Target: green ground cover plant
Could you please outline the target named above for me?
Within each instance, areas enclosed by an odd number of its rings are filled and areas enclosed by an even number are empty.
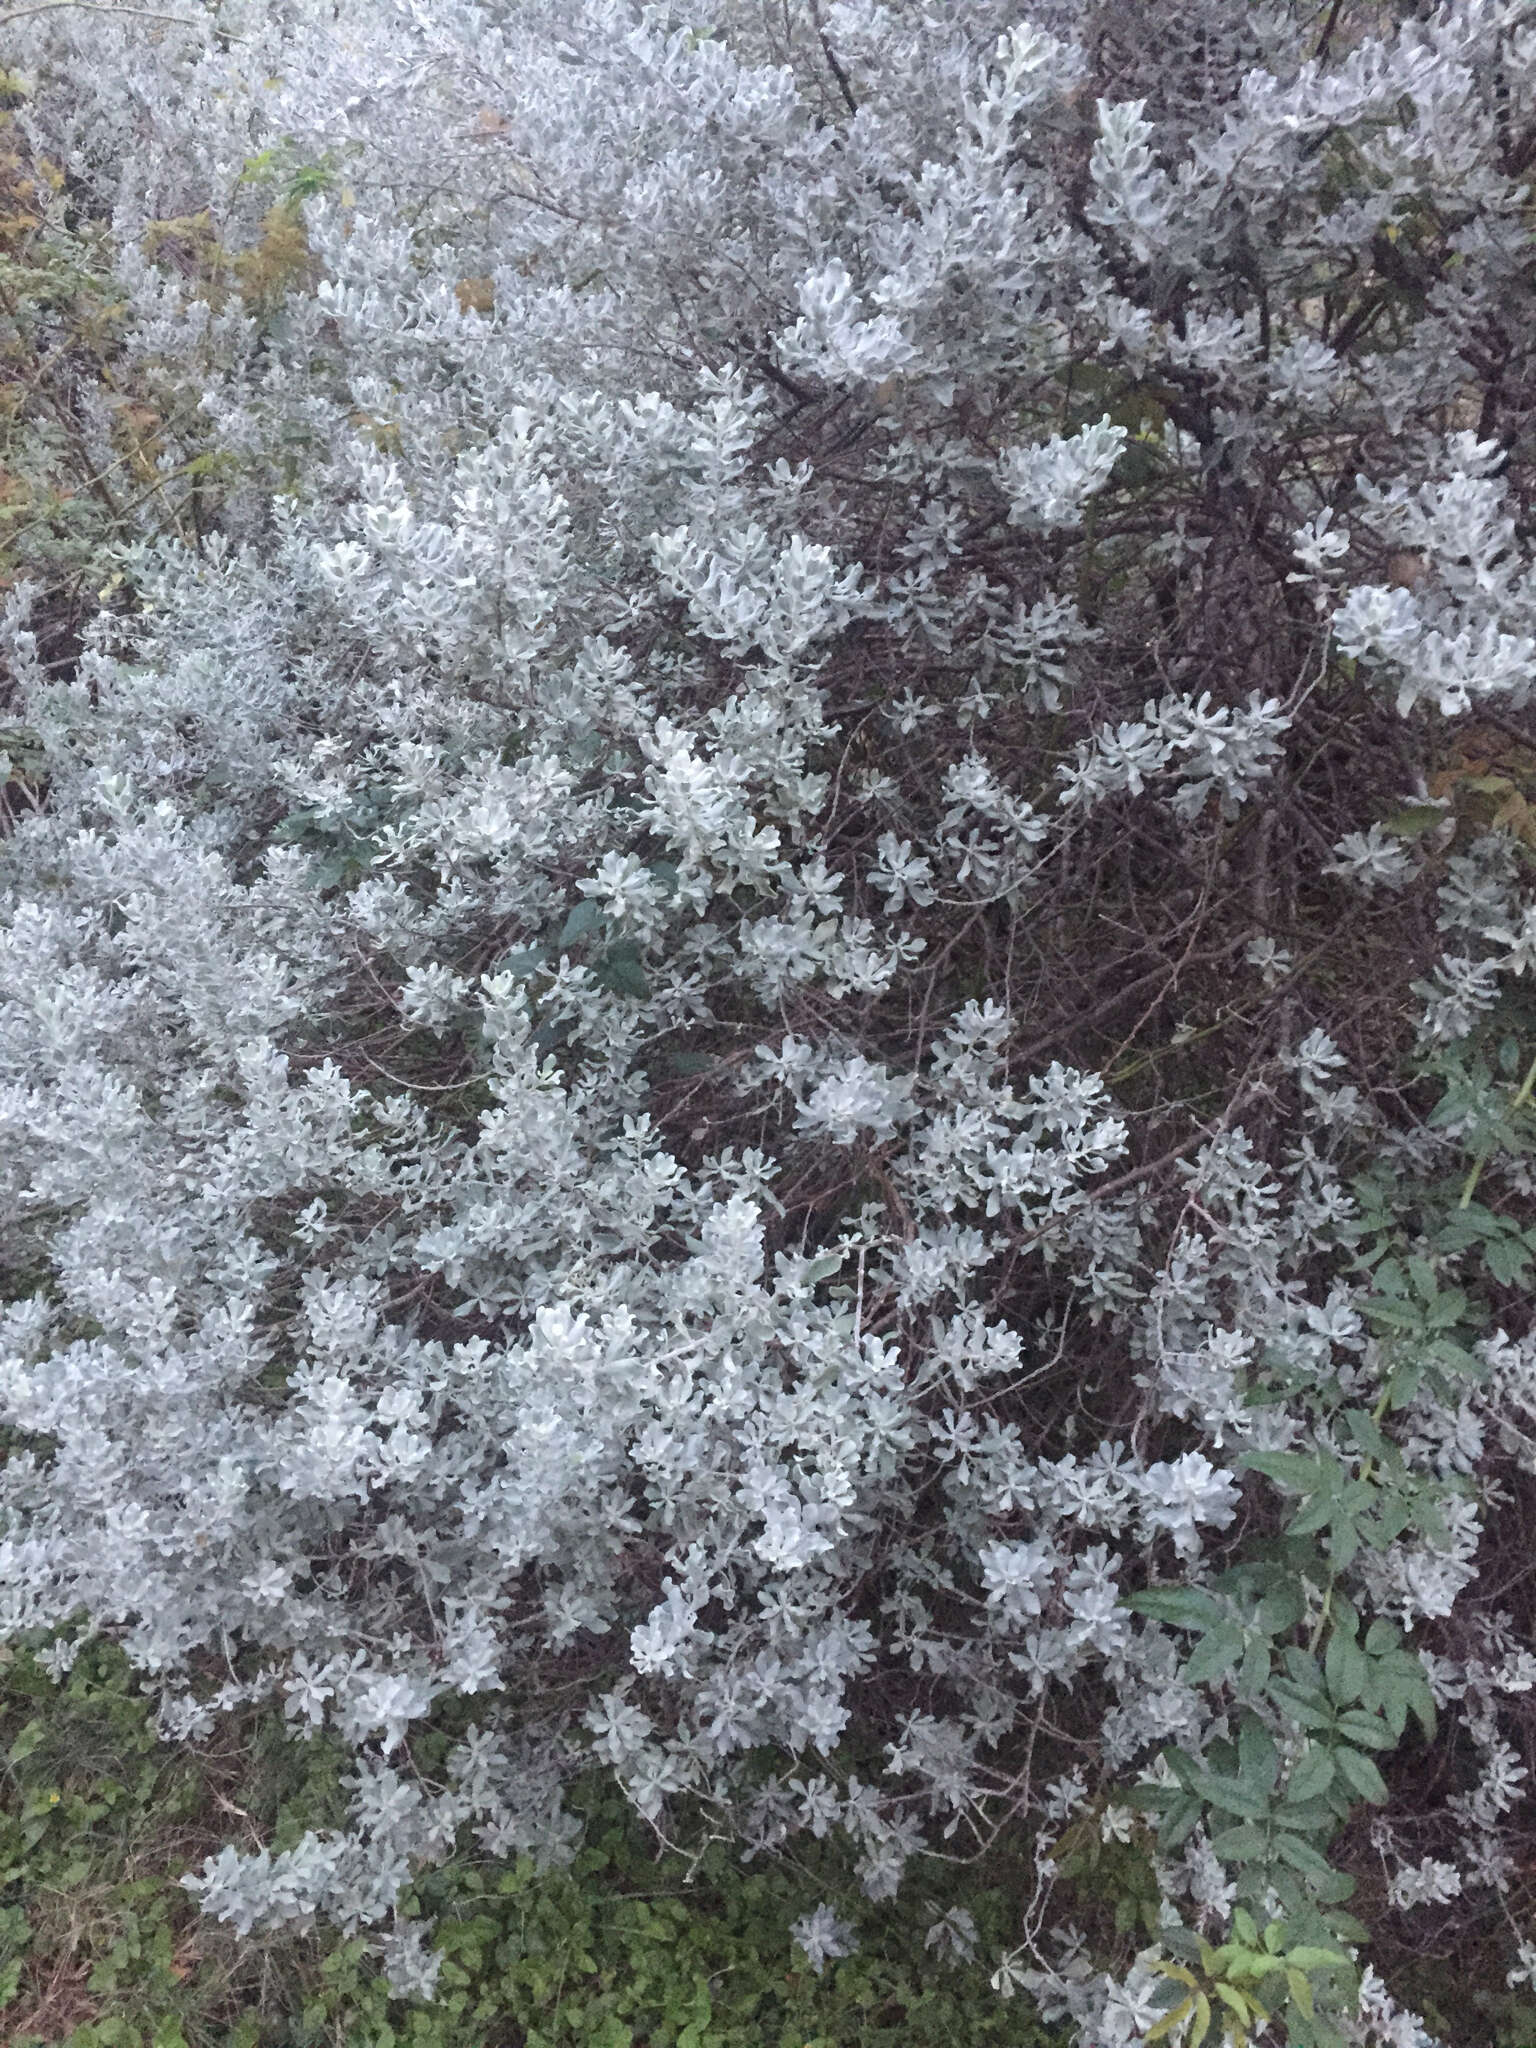
[[[326,1744],[298,1750],[266,1716],[230,1730],[216,1750],[191,1755],[157,1742],[147,1703],[120,1655],[104,1647],[81,1657],[61,1687],[23,1650],[0,1666],[0,1738],[6,1758],[0,1813],[0,2028],[9,2048],[612,2048],[938,2048],[961,2038],[1003,2048],[1052,2048],[1060,2032],[1043,2027],[1023,2001],[1003,2005],[951,1937],[903,1909],[871,1909],[835,1853],[744,1868],[725,1841],[689,1857],[667,1852],[610,1784],[594,1776],[572,1794],[587,1826],[581,1851],[565,1871],[467,1854],[423,1875],[405,1910],[432,1919],[443,1962],[440,1995],[430,2006],[395,1995],[367,1940],[293,1931],[243,1944],[199,1914],[178,1877],[237,1823],[282,1845],[345,1817],[339,1756]],[[1007,1936],[1016,1871],[961,1872],[944,1905],[974,1944]],[[789,1930],[830,1893],[862,1924],[859,1953],[811,1967]]]

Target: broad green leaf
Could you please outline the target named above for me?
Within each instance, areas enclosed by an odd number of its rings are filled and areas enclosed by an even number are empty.
[[[1126,1595],[1121,1603],[1134,1611],[1160,1621],[1183,1627],[1205,1629],[1225,1619],[1222,1605],[1209,1593],[1200,1588],[1179,1587],[1175,1588],[1152,1588]]]
[[[1361,1546],[1360,1530],[1353,1519],[1341,1519],[1335,1526],[1329,1541],[1329,1551],[1332,1562],[1341,1573],[1352,1563]]]
[[[1236,1780],[1219,1778],[1203,1772],[1197,1776],[1197,1789],[1212,1806],[1241,1818],[1255,1821],[1263,1819],[1267,1811],[1267,1800]]]
[[[1195,1997],[1191,1994],[1154,2025],[1142,2038],[1149,2044],[1162,2040],[1191,2015],[1195,2007]]]
[[[1197,1795],[1190,1794],[1168,1807],[1159,1830],[1159,1844],[1167,1853],[1177,1849],[1193,1832],[1204,1816],[1205,1804]]]
[[[1330,1868],[1325,1857],[1309,1843],[1290,1835],[1275,1837],[1275,1847],[1277,1855],[1303,1875],[1323,1874],[1328,1872]]]
[[[1249,1821],[1221,1831],[1211,1839],[1211,1850],[1221,1861],[1238,1863],[1259,1860],[1269,1853],[1269,1838],[1263,1829]]]
[[[1433,1262],[1417,1255],[1410,1255],[1405,1262],[1411,1286],[1420,1299],[1427,1303],[1434,1302],[1439,1291],[1438,1274]]]
[[[1269,1685],[1269,1695],[1289,1715],[1303,1727],[1313,1731],[1332,1727],[1334,1716],[1328,1701],[1319,1693],[1299,1686],[1282,1678],[1271,1678]]]
[[[1294,1537],[1314,1534],[1333,1525],[1340,1512],[1337,1497],[1326,1492],[1317,1492],[1287,1525],[1288,1533]]]
[[[1288,1452],[1249,1452],[1240,1461],[1245,1467],[1259,1472],[1292,1491],[1311,1492],[1323,1483],[1330,1462],[1317,1457]]]
[[[1394,1493],[1384,1498],[1376,1514],[1366,1525],[1364,1533],[1373,1548],[1384,1550],[1401,1535],[1411,1518],[1411,1509],[1408,1499],[1400,1493]]]
[[[1260,2010],[1255,2003],[1228,1982],[1214,1982],[1211,1991],[1234,2015],[1241,2027],[1246,2028],[1252,2025]]]
[[[1331,1751],[1320,1745],[1314,1744],[1309,1746],[1292,1769],[1287,1780],[1286,1793],[1289,1803],[1299,1803],[1317,1798],[1326,1791],[1334,1776],[1334,1766]]]
[[[1260,1628],[1269,1636],[1282,1634],[1299,1625],[1305,1615],[1305,1605],[1300,1588],[1292,1581],[1268,1591],[1259,1602],[1256,1619]]]
[[[673,1073],[682,1077],[694,1077],[711,1071],[716,1064],[715,1059],[705,1053],[681,1051],[669,1055],[668,1065]]]
[[[1275,1835],[1274,1840],[1274,1853],[1293,1869],[1306,1876],[1325,1876],[1330,1867],[1326,1857],[1308,1841],[1298,1841],[1297,1835]]]
[[[47,1731],[45,1719],[36,1716],[25,1724],[11,1745],[7,1758],[11,1764],[19,1763],[34,1753],[44,1740]]]
[[[1273,1789],[1278,1775],[1279,1765],[1278,1753],[1272,1734],[1256,1716],[1248,1713],[1241,1722],[1238,1731],[1239,1775],[1244,1784],[1261,1793],[1267,1793]]]
[[[1403,807],[1387,816],[1382,822],[1382,829],[1393,836],[1412,839],[1434,830],[1446,821],[1448,807],[1441,804],[1417,804]]]
[[[1348,1409],[1341,1418],[1352,1439],[1360,1450],[1378,1459],[1390,1456],[1391,1447],[1373,1417],[1364,1409]]]
[[[609,949],[595,970],[598,983],[614,992],[644,999],[650,994],[649,982],[633,945],[626,944]]]
[[[1336,1703],[1341,1706],[1351,1705],[1362,1697],[1369,1677],[1367,1661],[1355,1640],[1337,1628],[1331,1633],[1325,1652],[1325,1676],[1329,1691]]]
[[[1271,1653],[1269,1644],[1263,1635],[1255,1635],[1249,1642],[1244,1652],[1236,1683],[1241,1691],[1250,1696],[1262,1693],[1266,1687],[1271,1667]]]
[[[1340,1714],[1336,1724],[1339,1732],[1352,1742],[1379,1750],[1389,1750],[1395,1747],[1395,1742],[1380,1717],[1353,1709]]]
[[[597,901],[588,897],[572,908],[564,922],[556,943],[559,948],[566,948],[581,939],[590,936],[603,926],[604,914]]]
[[[1207,1633],[1191,1652],[1182,1669],[1182,1675],[1189,1684],[1207,1683],[1229,1671],[1242,1654],[1244,1646],[1243,1631],[1235,1625],[1221,1625]]]
[[[1530,1273],[1530,1259],[1520,1246],[1506,1241],[1488,1244],[1484,1254],[1486,1263],[1494,1278],[1503,1286],[1526,1283]]]
[[[1469,1303],[1466,1294],[1457,1288],[1440,1294],[1426,1307],[1426,1323],[1431,1330],[1439,1331],[1452,1327],[1466,1318],[1469,1311]],[[1475,1370],[1478,1362],[1472,1361]]]
[[[1350,1968],[1350,1959],[1342,1950],[1316,1945],[1299,1945],[1287,1952],[1287,1961],[1297,1967],[1309,1971],[1329,1967]]]
[[[1378,1768],[1371,1758],[1352,1748],[1342,1746],[1335,1751],[1335,1757],[1340,1776],[1362,1797],[1375,1804],[1386,1804],[1390,1793]]]
[[[1271,1818],[1275,1826],[1293,1833],[1308,1835],[1319,1834],[1331,1828],[1337,1818],[1330,1801],[1324,1795],[1310,1799],[1293,1803],[1288,1800],[1274,1808]]]

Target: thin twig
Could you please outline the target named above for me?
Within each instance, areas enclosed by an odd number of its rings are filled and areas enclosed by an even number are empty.
[[[119,16],[126,19],[146,19],[211,30],[215,25],[210,17],[192,17],[168,14],[163,12],[118,6],[110,0],[34,0],[34,4],[14,9],[0,17],[0,29],[17,21],[47,12],[70,8]]]
[[[1343,0],[1334,0],[1314,54],[1314,61],[1320,64],[1326,61],[1342,12]]]
[[[1153,1176],[1163,1168],[1182,1159],[1203,1144],[1210,1142],[1213,1134],[1210,1128],[1201,1127],[1190,1134],[1178,1145],[1149,1162],[1128,1170],[1106,1182],[1089,1185],[1084,1191],[1095,1201],[1111,1196]],[[1011,1248],[1016,1251],[1028,1248],[1049,1234],[1063,1220],[1060,1215],[1031,1231],[1011,1240]]]
[[[859,108],[846,72],[840,62],[823,25],[819,6],[813,1],[811,12],[824,56],[850,114],[856,116]]]

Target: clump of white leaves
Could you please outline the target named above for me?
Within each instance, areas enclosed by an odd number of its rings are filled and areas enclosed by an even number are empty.
[[[756,1850],[839,1831],[873,1900],[937,1842],[980,1842],[998,1812],[1058,1830],[1091,1799],[1087,1775],[1045,1792],[1036,1732],[1073,1711],[1105,1782],[1227,1738],[1231,1699],[1185,1674],[1175,1633],[1120,1604],[1134,1585],[1209,1577],[1261,1502],[1241,1459],[1317,1448],[1319,1387],[1376,1400],[1382,1357],[1357,1308],[1348,1174],[1376,1140],[1412,1166],[1446,1140],[1389,1122],[1306,934],[1438,891],[1439,955],[1405,964],[1404,1017],[1428,1048],[1462,1043],[1536,960],[1535,912],[1496,832],[1439,862],[1377,815],[1313,824],[1295,795],[1347,663],[1355,722],[1525,706],[1536,649],[1536,578],[1501,435],[1464,423],[1493,317],[1515,333],[1527,193],[1499,138],[1532,115],[1532,49],[1507,6],[1452,0],[1426,25],[1359,24],[1318,61],[1286,9],[1197,76],[1209,0],[1118,95],[1094,5],[908,7],[681,5],[227,0],[223,37],[57,14],[16,26],[38,138],[84,161],[119,234],[133,348],[187,359],[204,418],[245,468],[216,533],[147,538],[124,562],[137,600],[60,679],[41,670],[19,598],[2,626],[20,709],[48,752],[48,803],[6,842],[0,966],[0,1209],[11,1299],[0,1315],[0,1614],[6,1631],[109,1629],[158,1691],[164,1729],[193,1737],[242,1701],[278,1700],[298,1740],[330,1728],[356,1753],[349,1827],[277,1854],[224,1852],[188,1882],[242,1930],[318,1915],[382,1928],[409,1873],[471,1831],[491,1853],[569,1853],[560,1782],[595,1756],[657,1825],[702,1801]],[[1348,1568],[1352,1597],[1412,1628],[1458,1613],[1476,1576],[1490,1444],[1532,1456],[1536,1387],[1528,1340],[1504,1335],[1464,1416],[1393,1415],[1396,1456],[1461,1488],[1442,1519]],[[258,232],[246,161],[275,140],[343,167],[303,214],[317,281],[271,316],[210,313],[193,282],[137,254],[143,224],[207,207],[234,243]],[[1437,1696],[1464,1708],[1481,1775],[1453,1803],[1461,1861],[1400,1858],[1389,1882],[1401,1908],[1508,1881],[1502,1829],[1523,1790],[1498,1714],[1528,1676],[1496,1639],[1434,1670]],[[1109,1971],[1035,1922],[1017,1980],[1099,2043],[1139,2041],[1161,2014],[1156,1947]],[[1335,315],[1293,279],[1390,267],[1444,201],[1452,243],[1393,351],[1349,354],[1379,314]],[[413,1734],[453,1695],[480,1715],[436,1785],[405,1769]],[[1166,1883],[1214,1933],[1232,1901],[1205,1837]],[[1236,1020],[1256,1035],[1215,1092],[1173,1057]],[[437,1965],[409,1925],[383,1937],[392,1982],[430,1995]],[[1168,920],[1131,939],[1107,908],[1167,869]],[[825,1905],[793,1930],[813,1969],[848,1951],[853,1932]],[[1163,1013],[1191,959],[1222,991],[1194,1022]],[[956,1908],[929,1939],[965,1961],[975,1925]]]

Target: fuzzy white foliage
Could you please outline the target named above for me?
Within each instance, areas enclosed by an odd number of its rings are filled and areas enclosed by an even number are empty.
[[[938,1828],[980,1815],[1003,1782],[987,1760],[1052,1690],[1100,1687],[1110,1769],[1213,1736],[1212,1703],[1180,1679],[1170,1636],[1117,1604],[1124,1571],[1194,1572],[1238,1512],[1240,1453],[1298,1445],[1302,1419],[1243,1398],[1261,1351],[1304,1383],[1364,1372],[1367,1347],[1331,1234],[1350,1210],[1332,1155],[1370,1115],[1322,1032],[1297,1050],[1291,1149],[1272,1159],[1231,1112],[1183,1160],[1172,1230],[1093,1185],[1126,1163],[1129,1128],[1103,1078],[1047,1060],[1021,1073],[1002,985],[929,1016],[899,1053],[860,1037],[876,1003],[905,1004],[932,952],[917,913],[1032,915],[1064,850],[1107,805],[1155,803],[1187,831],[1238,820],[1268,787],[1308,689],[1115,701],[1031,783],[987,730],[1002,703],[1051,714],[1089,690],[1094,643],[1071,554],[1132,453],[1179,475],[1244,478],[1342,407],[1387,461],[1334,505],[1298,479],[1288,532],[1336,641],[1404,710],[1525,704],[1536,654],[1536,578],[1492,441],[1426,424],[1467,378],[1456,348],[1510,274],[1525,188],[1496,171],[1487,63],[1509,11],[1468,0],[1316,65],[1275,12],[1210,106],[1169,57],[1167,91],[1082,107],[1084,7],[1052,4],[1032,27],[989,0],[930,13],[856,0],[824,10],[850,113],[802,20],[784,48],[748,5],[226,3],[218,36],[51,17],[15,26],[37,137],[89,170],[120,231],[134,349],[184,358],[214,432],[259,477],[202,545],[149,541],[130,558],[141,610],[122,632],[105,617],[71,681],[49,681],[14,600],[4,634],[50,765],[49,805],[8,840],[0,959],[0,1208],[7,1265],[46,1279],[0,1313],[0,1417],[31,1439],[0,1478],[0,1613],[5,1629],[109,1628],[161,1690],[165,1728],[195,1734],[225,1705],[275,1695],[298,1735],[333,1727],[359,1755],[351,1829],[274,1855],[222,1853],[192,1887],[240,1929],[314,1915],[382,1923],[410,1869],[474,1826],[492,1852],[566,1853],[560,1775],[595,1750],[652,1818],[685,1793],[732,1811],[749,1847],[844,1829],[876,1899]],[[1268,334],[1221,297],[1236,242],[1275,273],[1370,247],[1400,203],[1448,190],[1469,209],[1460,282],[1364,386],[1316,333]],[[280,138],[345,170],[305,216],[322,281],[268,325],[208,305],[135,252],[141,224],[210,203],[232,235],[255,226],[241,163]],[[1021,1256],[1048,1260],[1141,1389],[1137,1428],[1097,1447],[1030,1441],[1003,1393],[1041,1364],[1047,1333],[1015,1324],[985,1276]],[[1536,957],[1531,910],[1487,853],[1447,881],[1447,954],[1421,989],[1425,1040],[1456,1041]],[[928,810],[916,810],[828,698],[827,664],[869,627],[920,653],[878,702],[887,732],[932,748]],[[1072,355],[1204,392],[1203,440],[1171,416],[1150,436],[1034,398]],[[1072,1947],[1025,1980],[1096,2043],[1137,2041],[1157,2016],[1152,1950],[1115,1982]],[[1474,1571],[1473,1502],[1439,1539],[1398,1543],[1360,1568],[1376,1605],[1409,1621],[1449,1613]],[[732,1032],[730,1142],[668,1134],[655,1055]],[[1500,1338],[1484,1419],[1403,1436],[1418,1467],[1472,1470],[1477,1429],[1536,1434],[1529,1342]],[[826,1775],[866,1679],[923,1675],[878,1786]],[[1520,1774],[1493,1729],[1496,1677],[1461,1676],[1483,1700],[1480,1778],[1456,1816],[1490,1883]],[[411,1732],[449,1694],[484,1696],[484,1719],[430,1792],[396,1771]],[[821,1171],[864,1190],[826,1244],[775,1245],[776,1190]],[[518,1674],[577,1642],[610,1654],[575,1710],[522,1696]],[[1401,843],[1362,823],[1322,872],[1397,891],[1417,872]],[[1375,176],[1330,198],[1314,142],[1354,134]],[[430,1993],[434,1966],[407,1929],[386,1942],[394,1981]],[[970,531],[1015,549],[1008,577],[953,571]],[[814,1968],[846,1947],[826,1907],[794,1930]],[[1394,1878],[1402,1903],[1455,1889],[1433,1858]],[[781,453],[785,419],[823,407],[807,455]],[[1424,565],[1410,589],[1373,573],[1385,547]],[[1271,987],[1290,961],[1269,939],[1246,961]],[[1203,1911],[1222,1910],[1219,1865],[1187,1879]],[[858,429],[858,486],[840,473],[842,417]],[[439,1041],[460,1068],[428,1081],[419,1045]],[[489,278],[493,310],[467,311],[454,286]],[[741,1764],[766,1747],[783,1766],[765,1789]],[[302,485],[269,487],[296,446]]]

